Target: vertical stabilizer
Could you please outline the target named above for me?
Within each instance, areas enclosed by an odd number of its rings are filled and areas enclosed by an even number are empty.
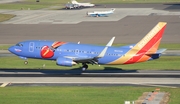
[[[161,40],[167,23],[165,22],[159,22],[148,34],[133,47],[126,53],[125,54],[125,55],[110,63],[108,64],[129,64],[139,62],[143,62],[149,60],[151,57],[152,56],[147,54],[151,53],[149,54],[154,54],[156,53],[159,46]]]
[[[167,23],[165,22],[159,22],[144,38],[136,44],[136,45],[132,48],[140,51],[144,51],[148,52],[146,51],[156,52],[159,46],[160,42],[162,38],[162,36],[163,34]]]

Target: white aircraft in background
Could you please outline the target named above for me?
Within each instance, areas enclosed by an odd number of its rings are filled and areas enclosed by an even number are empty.
[[[94,7],[95,5],[96,4],[86,3],[79,3],[75,0],[72,0],[71,3],[75,5],[78,5],[80,7]]]
[[[115,9],[114,8],[108,11],[101,11],[87,12],[88,17],[89,16],[96,17],[107,17],[109,15],[114,13]]]
[[[79,8],[79,5],[70,3],[69,2],[65,5],[65,9],[74,9]]]

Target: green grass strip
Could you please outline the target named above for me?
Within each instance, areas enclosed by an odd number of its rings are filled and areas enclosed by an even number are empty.
[[[133,101],[138,99],[143,93],[144,92],[150,92],[156,89],[154,88],[156,87],[135,87],[127,86],[107,87],[93,87],[89,86],[83,87],[78,87],[72,86],[74,87],[67,86],[61,87],[63,86],[51,87],[29,87],[25,86],[27,87],[10,87],[0,88],[0,95],[1,101],[0,99],[0,104],[124,104],[124,101]],[[180,88],[173,89],[171,88],[160,88],[162,92],[168,92],[171,94],[170,97],[170,102],[167,104],[179,104]]]
[[[89,70],[143,70],[147,69],[152,70],[180,70],[180,64],[179,66],[180,60],[180,56],[163,56],[156,60],[150,61],[149,61],[141,63],[132,64],[126,65],[100,65],[102,66],[94,65],[89,65],[88,71]],[[12,68],[23,69],[48,69],[65,70],[81,70],[80,66],[81,67],[82,65],[80,64],[72,67],[68,67],[58,66],[56,65],[56,61],[47,60],[31,59],[28,60],[29,64],[28,65],[24,65],[24,60],[23,60],[18,57],[0,57],[0,69]],[[45,67],[42,66],[46,65],[45,66]]]
[[[15,15],[9,14],[0,14],[0,22],[6,21],[14,17],[15,17]],[[1,47],[1,46],[0,45],[0,47]]]
[[[180,2],[180,0],[94,0],[91,2],[96,3],[112,4],[123,3],[176,3]]]
[[[36,2],[36,0],[25,0],[23,1],[15,2],[3,4],[0,4],[0,9],[9,9],[13,10],[11,9],[16,10],[30,10],[28,9],[32,10],[36,10],[50,7],[51,6],[57,6],[62,7],[63,2],[60,0],[61,1],[55,0],[48,0],[50,1],[44,0],[40,0],[40,2]]]

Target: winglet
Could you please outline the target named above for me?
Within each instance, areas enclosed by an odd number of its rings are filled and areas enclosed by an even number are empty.
[[[114,41],[115,37],[111,37],[113,38],[111,39],[103,50],[96,58],[100,58],[104,57],[105,54],[108,48],[108,47],[112,46],[112,45]]]
[[[112,37],[112,38],[108,43],[106,46],[110,46],[108,47],[112,46],[112,45],[114,41],[115,37]]]

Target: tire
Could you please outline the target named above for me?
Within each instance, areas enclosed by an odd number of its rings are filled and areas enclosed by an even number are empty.
[[[27,65],[28,63],[28,61],[24,61],[24,64]]]

